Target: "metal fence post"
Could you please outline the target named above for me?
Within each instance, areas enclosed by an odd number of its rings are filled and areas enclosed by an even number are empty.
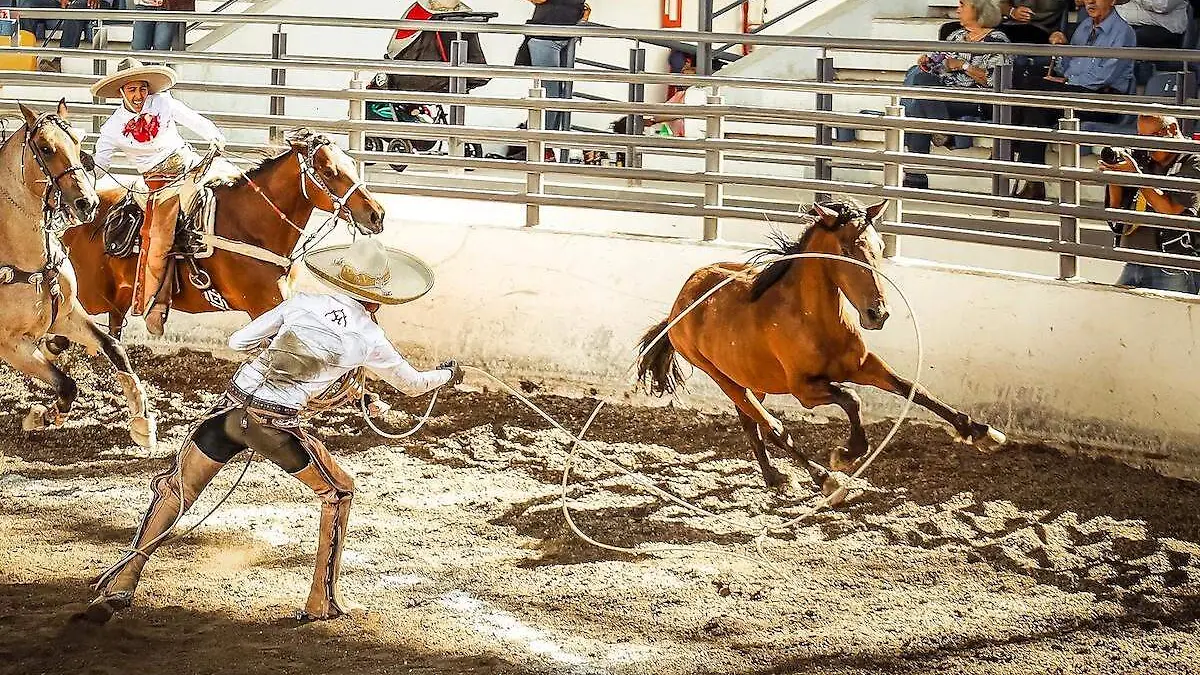
[[[526,163],[539,165],[538,167],[527,172],[525,194],[527,198],[532,195],[541,195],[544,191],[544,174],[539,166],[544,164],[546,146],[543,140],[529,139],[526,143]],[[527,121],[526,125],[528,131],[540,131],[544,129],[545,110],[530,107],[527,111]],[[527,202],[525,227],[534,227],[540,225],[540,205]],[[545,89],[541,87],[536,87],[529,90],[528,99],[545,99]]]
[[[1078,217],[1062,215],[1059,218],[1059,242],[1075,244],[1079,242],[1079,234]],[[1079,145],[1074,142],[1063,142],[1058,147],[1060,168],[1078,168],[1081,162]],[[1065,178],[1059,181],[1060,194],[1059,203],[1064,206],[1075,206],[1079,205],[1080,186],[1079,181]],[[1059,279],[1070,279],[1078,276],[1078,260],[1075,255],[1063,253],[1059,255]],[[1076,132],[1080,130],[1080,121],[1069,108],[1066,112],[1067,117],[1059,119],[1057,127],[1061,131]]]
[[[101,22],[94,33],[93,38],[93,49],[98,50],[107,50],[108,46],[108,28]],[[93,74],[99,76],[103,76],[107,74],[107,60],[103,58],[98,58],[93,60]],[[92,132],[98,134],[106,118],[104,115],[96,115],[92,117]],[[101,105],[105,103],[103,99],[93,96],[92,98],[93,104]]]
[[[823,56],[817,59],[816,69],[818,81],[824,83],[834,82],[835,76],[833,58]],[[814,170],[815,176],[818,180],[832,180],[832,166],[830,157],[816,157]],[[832,127],[824,123],[818,123],[815,128],[815,141],[817,145],[832,146]],[[816,96],[816,111],[833,111],[833,94],[819,93]],[[828,199],[830,194],[823,192],[819,192],[815,195],[817,200]]]
[[[1013,70],[1011,64],[1005,64],[998,67],[993,74],[993,90],[1001,94],[1012,89]],[[993,139],[993,159],[1004,161],[1011,161],[1013,156],[1012,141],[1008,139]],[[1012,194],[1010,179],[1006,176],[993,173],[992,184],[992,195],[1007,197]],[[992,123],[1006,125],[1012,124],[1012,106],[1005,104],[993,106]]]
[[[460,67],[467,63],[468,43],[460,38],[452,41],[450,47],[450,67]],[[460,104],[451,104],[449,115],[449,125],[454,126],[465,126],[465,106]],[[450,157],[464,157],[464,142],[461,137],[451,136],[448,139],[448,153]],[[467,94],[467,78],[460,76],[454,76],[449,79],[449,94]],[[461,170],[461,166],[457,168]]]
[[[904,170],[899,161],[884,163],[884,186],[893,188],[902,186]],[[885,150],[889,153],[901,153],[904,148],[904,132],[902,128],[892,128],[885,131]],[[892,222],[903,222],[903,199],[891,199],[885,213],[885,220]],[[899,255],[899,239],[897,234],[883,234],[885,257],[894,257]],[[902,105],[888,105],[885,110],[888,117],[903,117],[905,111]]]
[[[646,51],[643,47],[630,48],[629,71],[631,75],[645,72],[645,63]],[[638,138],[644,134],[644,117],[640,114],[632,113],[627,116],[627,134]],[[642,168],[642,158],[637,144],[631,142],[626,148],[626,154],[625,167]],[[632,102],[641,103],[645,102],[645,84],[629,83],[628,88],[628,100]],[[641,186],[641,179],[630,179],[627,183],[631,186]]]
[[[1195,73],[1189,69],[1176,73],[1176,79],[1175,104],[1181,106],[1186,105],[1188,100],[1194,97],[1196,92],[1196,77]],[[1186,138],[1191,138],[1195,125],[1195,121],[1191,119],[1179,120],[1180,130]]]
[[[719,178],[705,183],[704,208],[719,207],[723,206],[723,185]],[[724,114],[714,113],[706,116],[706,140],[711,141],[724,139]],[[705,173],[709,176],[721,173],[724,168],[724,152],[716,149],[705,149]],[[717,216],[705,215],[703,221],[703,240],[710,241],[718,239],[720,235],[719,220]],[[707,99],[708,106],[724,106],[724,97],[711,94]]]
[[[349,100],[349,118],[352,122],[365,120],[366,100],[362,98]],[[350,150],[360,152],[364,149],[365,132],[358,130],[351,130],[348,141]],[[349,84],[349,89],[353,91],[365,91],[365,82],[359,78],[357,70]],[[365,178],[366,163],[361,160],[356,160],[356,166],[359,176]]]
[[[276,60],[282,60],[287,52],[287,35],[283,30],[282,24],[277,24],[277,29],[272,35],[271,59]],[[270,98],[270,115],[283,117],[285,113],[285,97],[273,94]],[[286,84],[286,68],[271,68],[271,85],[281,86]],[[282,128],[272,125],[269,129],[269,140],[272,144],[282,142]]]
[[[695,66],[697,75],[707,76],[712,74],[712,41],[701,41],[697,42]],[[697,32],[711,33],[713,29],[713,0],[698,0],[698,7],[699,11]]]

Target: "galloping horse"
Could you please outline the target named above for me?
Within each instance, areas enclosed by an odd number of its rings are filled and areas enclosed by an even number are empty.
[[[766,394],[791,394],[806,408],[835,403],[847,413],[851,429],[846,451],[834,450],[829,463],[835,471],[852,469],[866,456],[869,447],[860,417],[860,398],[844,382],[873,386],[907,398],[913,386],[868,349],[840,299],[843,293],[858,312],[861,327],[868,330],[881,330],[889,315],[877,266],[882,257],[882,240],[872,225],[887,206],[885,201],[864,209],[852,200],[814,204],[807,213],[814,220],[795,242],[777,234],[778,247],[763,254],[824,253],[848,257],[864,263],[866,267],[830,259],[794,259],[775,261],[758,271],[748,264],[719,263],[699,269],[686,281],[669,316],[643,336],[639,376],[657,396],[673,392],[682,378],[675,352],[709,375],[734,403],[767,485],[776,489],[787,485],[789,478],[770,464],[765,450],[764,437],[799,460],[827,496],[841,487],[839,478],[805,456],[779,421],[760,405]],[[918,386],[914,401],[949,422],[962,440],[1004,443],[1004,435],[935,399]],[[677,315],[730,276],[735,278],[676,323],[662,340],[653,341]]]
[[[100,202],[88,174],[88,157],[81,152],[79,140],[68,127],[66,102],[61,100],[55,113],[37,114],[21,104],[25,125],[0,145],[0,268],[0,358],[21,371],[52,386],[58,395],[53,407],[34,406],[22,422],[25,431],[63,423],[79,390],[75,382],[46,357],[39,344],[46,335],[61,336],[84,345],[91,353],[102,352],[115,367],[131,413],[130,434],[138,444],[152,448],[156,439],[153,419],[147,412],[146,395],[120,343],[93,324],[76,296],[78,286],[74,271],[50,229],[62,219],[91,220]]]
[[[339,215],[346,214],[362,235],[382,232],[385,211],[358,177],[354,162],[325,136],[298,129],[289,136],[290,149],[260,163],[237,178],[213,187],[216,207],[212,256],[195,260],[196,268],[191,274],[211,281],[212,290],[206,294],[194,283],[182,283],[173,300],[173,308],[190,313],[241,310],[256,318],[284,300],[281,284],[290,271],[292,253],[315,208]],[[117,258],[106,255],[101,231],[111,208],[125,196],[127,189],[119,185],[100,189],[100,210],[91,225],[77,226],[62,235],[71,259],[88,283],[80,290],[80,300],[90,314],[108,313],[110,334],[119,337],[125,316],[132,304],[137,257]]]

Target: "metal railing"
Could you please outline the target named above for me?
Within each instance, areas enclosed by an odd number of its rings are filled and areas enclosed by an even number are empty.
[[[1200,258],[1114,248],[1102,221],[1135,219],[1142,224],[1200,233],[1200,221],[1189,217],[1127,211],[1083,202],[1084,188],[1112,184],[1200,192],[1200,181],[1170,176],[1103,173],[1080,166],[1079,147],[1113,145],[1187,153],[1200,149],[1194,141],[1078,131],[1078,111],[1196,116],[1195,90],[1186,88],[1170,100],[1134,96],[1074,98],[1007,91],[915,88],[897,85],[647,73],[578,68],[573,70],[425,63],[287,55],[285,40],[276,40],[271,55],[232,53],[171,53],[172,62],[270,70],[281,75],[261,85],[182,81],[181,90],[271,97],[271,115],[206,111],[221,126],[262,129],[298,126],[347,135],[353,155],[360,162],[397,162],[396,154],[363,151],[365,135],[449,141],[452,156],[404,155],[400,161],[418,167],[470,168],[492,173],[485,179],[455,175],[449,184],[430,174],[401,174],[371,185],[377,191],[525,204],[527,226],[539,226],[544,205],[697,217],[703,222],[697,238],[718,239],[725,219],[801,223],[794,206],[795,193],[845,194],[894,200],[883,231],[894,237],[918,236],[1059,254],[1061,278],[1075,276],[1080,258],[1133,262],[1200,271]],[[549,109],[621,115],[676,115],[705,121],[702,139],[541,130],[542,112]],[[1038,141],[1054,146],[1062,153],[1059,167],[1021,164],[1005,156],[989,159],[905,152],[904,135],[911,132],[966,135],[1003,141]],[[631,88],[663,83],[705,87],[716,92],[703,106],[652,103],[545,99],[540,79],[622,83]],[[1029,128],[1008,124],[905,118],[898,102],[901,97],[980,102],[1008,111],[1018,106],[1066,110],[1056,129]],[[365,120],[366,100],[439,103],[462,109],[500,108],[524,110],[528,130],[467,125],[460,114],[450,126]],[[452,92],[470,76],[535,81],[527,97],[363,90],[359,71],[406,73],[450,78]],[[996,194],[902,187],[905,171],[1045,180],[1061,186],[1058,200],[1032,201]],[[288,25],[324,25],[437,30],[443,23],[276,15],[228,15],[152,12],[153,19]],[[542,162],[546,146],[631,152],[632,157],[685,158],[698,168],[647,169],[640,166],[592,166]],[[1200,53],[1169,50],[955,44],[956,51],[1122,57],[1191,62],[1200,61]],[[748,36],[584,27],[540,27],[484,24],[471,28],[479,32],[568,35],[624,39],[640,36],[717,41]],[[754,43],[823,48],[822,59],[835,50],[920,52],[937,49],[941,43],[755,35]],[[823,97],[813,109],[779,109],[727,104],[721,93],[734,89],[800,92]],[[64,88],[90,85],[94,76],[0,72],[0,83],[48,88],[43,106],[49,106]],[[356,73],[345,89],[289,86],[281,76],[289,70],[336,70]],[[461,157],[463,141],[524,144],[528,160],[515,161]],[[284,101],[307,98],[343,100],[349,108],[344,118],[286,115]],[[884,116],[832,111],[827,102],[846,93],[886,97],[890,102]],[[882,146],[835,145],[825,129],[848,127],[885,132]],[[121,52],[13,47],[15,51],[107,61]],[[112,107],[85,102],[71,107],[84,115],[105,115]],[[736,185],[776,191],[766,196],[733,194]],[[877,178],[838,181],[836,171],[847,169]],[[770,132],[740,134],[736,124],[770,125]],[[804,166],[806,176],[781,176],[781,166]],[[93,12],[97,15],[148,18],[138,12]],[[28,16],[60,16],[62,10],[28,10]],[[16,101],[0,98],[0,108],[10,114]],[[987,211],[1034,215],[998,218]],[[909,210],[915,203],[932,205],[932,211]]]

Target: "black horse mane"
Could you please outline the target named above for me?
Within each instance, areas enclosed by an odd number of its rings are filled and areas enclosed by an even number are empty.
[[[292,155],[294,144],[309,144],[320,136],[314,132],[304,128],[297,128],[289,131],[285,136],[285,142],[290,146],[278,153],[273,155],[263,151],[254,151],[262,155],[262,159],[254,166],[244,171],[237,177],[214,186],[222,188],[237,188],[247,185],[249,180],[253,180],[263,173],[272,169]]]
[[[797,238],[793,239],[781,231],[775,229],[767,236],[772,245],[754,251],[750,261],[757,264],[767,257],[792,255],[805,252],[813,235],[824,226],[812,212],[811,206],[804,212],[810,219]],[[796,259],[788,259],[770,263],[755,277],[751,285],[750,296],[751,302],[755,302],[788,273]],[[826,229],[836,230],[846,223],[867,217],[865,211],[859,203],[846,197],[838,199],[820,202],[821,206],[837,212],[839,216],[834,227]]]

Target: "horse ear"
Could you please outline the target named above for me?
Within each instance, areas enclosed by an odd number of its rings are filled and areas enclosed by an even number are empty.
[[[884,212],[888,205],[888,200],[885,199],[866,208],[867,222],[872,223]]]
[[[27,125],[32,126],[37,121],[37,114],[32,110],[19,101],[18,105],[21,112],[25,119]]]
[[[59,100],[56,112],[57,116],[63,120],[63,121],[67,121],[68,115],[68,111],[65,99],[65,97]]]
[[[814,202],[809,212],[818,218],[821,225],[827,229],[833,229],[837,224],[838,219],[840,215],[837,211],[828,208],[819,203]]]

